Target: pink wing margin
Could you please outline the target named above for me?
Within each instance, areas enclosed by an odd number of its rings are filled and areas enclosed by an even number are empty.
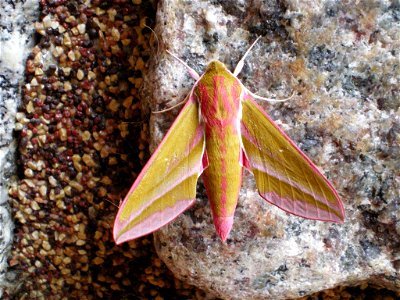
[[[115,220],[113,234],[117,244],[151,233],[174,219],[193,204],[196,198],[196,187],[198,178],[206,166],[207,161],[204,157],[205,147],[204,131],[200,123],[198,104],[194,97],[190,94],[186,103],[164,138],[139,175],[121,205]]]
[[[241,133],[242,137],[245,167],[254,174],[259,193],[265,200],[287,212],[304,218],[342,223],[345,215],[343,205],[336,191],[326,178],[311,161],[296,145],[274,122],[253,99],[249,94],[245,93],[242,103]]]

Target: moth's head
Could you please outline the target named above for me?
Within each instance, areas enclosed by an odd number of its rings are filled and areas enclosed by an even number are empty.
[[[217,60],[214,60],[209,63],[206,69],[206,72],[214,72],[219,73],[228,71],[227,67],[221,62]]]
[[[200,82],[211,90],[215,88],[215,84],[218,82],[222,84],[233,84],[234,81],[237,80],[236,78],[227,68],[222,62],[216,60],[210,62],[207,67],[206,70],[200,79]]]

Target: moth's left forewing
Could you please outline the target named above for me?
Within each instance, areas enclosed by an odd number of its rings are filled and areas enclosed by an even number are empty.
[[[243,93],[242,106],[241,134],[244,151],[244,164],[254,174],[260,195],[269,202],[288,212],[305,218],[325,221],[340,222],[344,221],[344,211],[342,203],[337,193],[331,184],[311,161],[256,103],[249,93]]]
[[[198,106],[197,102],[191,93],[187,102],[166,135],[137,178],[120,207],[114,223],[114,238],[117,244],[151,233],[174,219],[195,202],[196,196],[196,186],[198,178],[208,163],[204,157],[204,147],[205,143],[203,130],[200,124]]]

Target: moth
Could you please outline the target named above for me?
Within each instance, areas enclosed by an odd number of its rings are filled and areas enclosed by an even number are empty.
[[[235,210],[241,186],[243,167],[253,173],[260,196],[269,202],[287,212],[304,218],[341,223],[344,219],[343,204],[333,186],[311,161],[282,130],[274,122],[254,100],[260,96],[252,94],[237,77],[243,67],[245,58],[258,40],[257,38],[239,62],[232,74],[222,62],[212,61],[201,76],[179,59],[188,69],[190,74],[196,81],[192,89],[186,98],[186,102],[164,138],[133,184],[120,207],[116,217],[113,231],[114,239],[117,244],[151,233],[170,222],[191,206],[196,201],[196,187],[199,176],[202,176],[211,208],[215,229],[222,241],[226,240],[232,227]]]

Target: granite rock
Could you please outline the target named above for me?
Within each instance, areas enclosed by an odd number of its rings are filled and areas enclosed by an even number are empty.
[[[39,2],[34,0],[26,1],[4,1],[0,2],[0,29],[1,27],[0,36],[0,298],[2,297],[3,287],[12,284],[13,278],[13,274],[7,272],[7,261],[13,238],[13,223],[8,202],[8,186],[15,173],[15,156],[16,142],[13,136],[13,132],[15,124],[15,116],[21,95],[20,88],[24,78],[24,62],[33,44],[32,35],[34,31],[33,27],[34,22],[37,18]]]
[[[152,61],[143,94],[151,110],[159,110],[174,105],[183,99],[194,83],[184,66],[164,52],[169,49],[201,74],[210,60],[217,59],[223,62],[232,70],[252,41],[258,36],[263,37],[250,54],[239,77],[247,88],[262,96],[284,98],[294,93],[292,99],[283,103],[261,103],[271,116],[321,169],[337,189],[345,204],[346,220],[344,224],[334,224],[305,220],[288,214],[268,204],[258,196],[252,175],[246,172],[231,234],[225,245],[219,240],[213,226],[209,208],[202,183],[198,185],[198,201],[191,209],[155,234],[156,248],[160,256],[177,277],[226,299],[283,299],[300,297],[338,285],[347,286],[369,283],[400,291],[400,214],[398,208],[400,204],[400,168],[399,63],[400,7],[398,2],[375,1],[359,2],[314,1],[170,1],[159,2],[156,32],[158,37],[160,55]],[[151,124],[153,149],[158,144],[180,109],[176,109],[162,114],[152,115]]]

